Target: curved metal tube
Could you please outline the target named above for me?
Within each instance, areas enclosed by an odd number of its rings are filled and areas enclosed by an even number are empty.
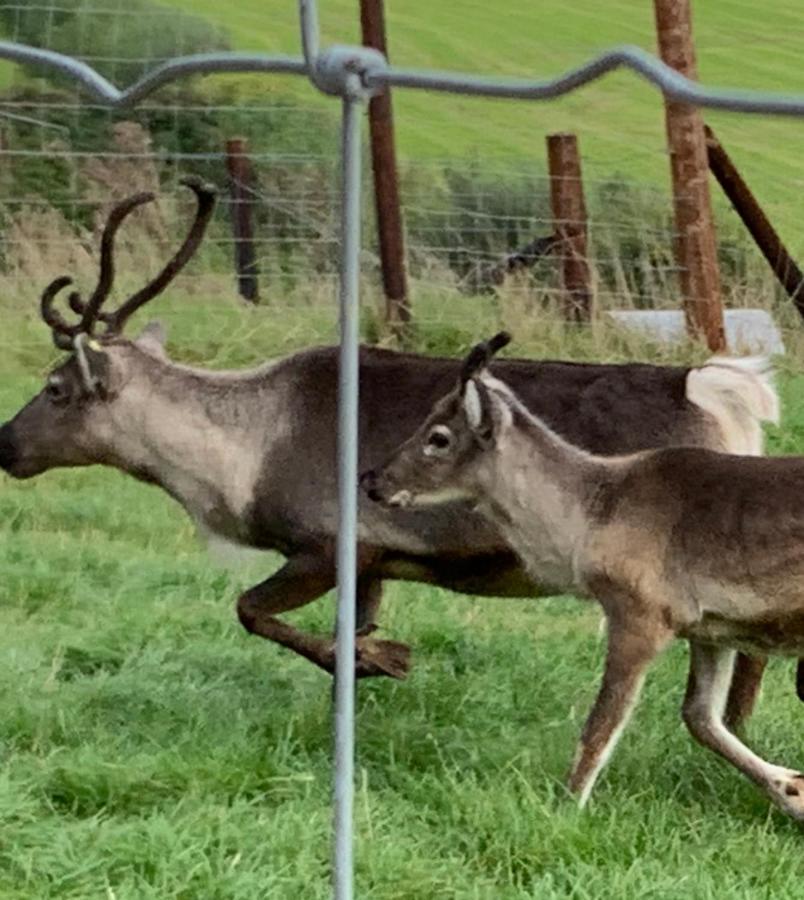
[[[312,0],[299,0],[300,25],[303,55],[308,74],[312,81],[314,77],[316,60],[319,54],[319,37],[320,31],[318,17],[317,4]]]
[[[750,113],[767,113],[799,116],[804,115],[804,95],[798,95],[704,87],[680,74],[650,54],[635,46],[623,45],[604,52],[585,63],[553,78],[539,81],[516,79],[487,79],[461,73],[425,72],[390,68],[384,72],[368,73],[368,85],[385,85],[489,97],[534,100],[557,98],[594,81],[617,69],[626,68],[635,72],[673,99],[703,107]]]
[[[363,74],[364,87],[371,89],[384,85],[488,97],[537,100],[555,98],[590,83],[619,68],[629,68],[673,99],[703,107],[743,112],[804,116],[804,95],[799,95],[705,87],[688,79],[638,47],[625,45],[608,50],[579,66],[553,78],[540,80],[485,78],[461,73],[420,71],[369,66]],[[317,85],[318,39],[314,4],[301,0],[305,58],[244,53],[212,53],[181,57],[163,64],[124,90],[119,89],[86,64],[56,52],[0,41],[0,58],[45,68],[71,77],[82,85],[93,98],[113,107],[124,107],[140,101],[166,84],[196,74],[206,75],[237,72],[270,72],[309,76]],[[362,56],[364,48],[355,47],[355,55]]]
[[[129,87],[121,90],[85,63],[59,53],[0,40],[0,58],[48,69],[70,77],[84,87],[93,99],[112,107],[125,107],[135,104],[168,83],[196,74],[204,75],[225,73],[266,72],[305,75],[307,71],[305,63],[300,58],[236,52],[198,54],[174,59],[160,65]]]

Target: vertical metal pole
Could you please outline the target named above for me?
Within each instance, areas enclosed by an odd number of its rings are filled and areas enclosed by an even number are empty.
[[[337,557],[337,577],[338,599],[336,637],[335,722],[334,897],[338,900],[353,900],[354,704],[355,670],[355,615],[358,463],[359,303],[360,200],[361,178],[360,116],[362,105],[356,89],[344,95],[342,113],[342,166],[340,296],[339,430],[338,440],[339,518]]]
[[[314,81],[314,74],[312,70],[319,52],[319,27],[317,5],[316,0],[300,0],[299,5],[303,56],[308,67],[308,74]]]

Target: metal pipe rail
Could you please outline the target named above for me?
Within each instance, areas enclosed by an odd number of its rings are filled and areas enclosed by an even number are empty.
[[[804,116],[804,95],[711,88],[692,82],[645,51],[633,46],[617,46],[562,74],[542,80],[479,77],[473,74],[421,71],[389,67],[382,53],[358,46],[333,46],[321,51],[316,0],[299,0],[301,57],[244,53],[210,53],[176,58],[164,63],[130,86],[121,90],[85,63],[59,53],[8,42],[0,42],[0,58],[33,66],[71,78],[94,100],[114,109],[133,106],[164,86],[191,75],[255,72],[306,76],[319,91],[342,99],[341,188],[340,339],[338,470],[339,487],[338,594],[336,653],[333,883],[335,900],[352,900],[353,891],[354,656],[356,544],[357,533],[358,317],[361,158],[360,153],[360,109],[367,99],[386,86],[473,96],[541,101],[562,96],[621,68],[629,69],[675,100],[708,108],[747,113]]]
[[[83,87],[94,100],[113,108],[133,106],[167,84],[192,75],[210,75],[226,73],[270,73],[306,75],[320,91],[344,97],[346,75],[358,75],[363,99],[386,86],[504,99],[539,100],[558,98],[622,68],[631,70],[658,88],[671,99],[703,107],[745,113],[804,117],[804,95],[706,87],[691,81],[640,48],[627,45],[611,48],[579,66],[549,79],[537,80],[502,78],[484,78],[469,74],[443,71],[421,71],[387,66],[382,55],[372,49],[337,45],[311,54],[309,58],[234,52],[207,53],[175,58],[161,65],[126,89],[119,89],[87,64],[59,53],[0,40],[0,59],[32,65],[68,76]],[[317,40],[308,45],[317,49]]]

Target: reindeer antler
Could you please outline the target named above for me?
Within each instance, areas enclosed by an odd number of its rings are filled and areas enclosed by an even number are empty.
[[[100,310],[111,290],[114,278],[114,240],[121,223],[134,209],[154,199],[153,193],[140,193],[126,199],[112,209],[102,234],[99,280],[86,304],[75,290],[68,297],[69,308],[81,317],[77,323],[69,324],[53,306],[57,294],[72,283],[72,279],[65,276],[57,278],[46,287],[41,297],[41,312],[43,320],[51,328],[55,345],[61,349],[70,349],[76,336],[83,333],[92,336],[98,320],[106,324],[106,335],[119,334],[133,313],[163,290],[179,273],[196,251],[202,239],[214,208],[216,189],[195,176],[187,176],[180,181],[195,193],[197,200],[196,216],[186,238],[176,253],[156,277],[113,312],[105,313]]]
[[[511,342],[512,337],[509,332],[501,331],[488,340],[475,345],[467,356],[463,364],[461,374],[461,381],[463,385],[480,370],[487,366],[492,356]]]

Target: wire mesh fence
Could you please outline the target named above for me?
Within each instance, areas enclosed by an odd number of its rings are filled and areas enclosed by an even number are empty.
[[[264,302],[280,307],[300,292],[309,297],[330,287],[338,269],[337,204],[333,186],[335,158],[331,150],[311,151],[305,136],[312,131],[334,135],[335,123],[318,111],[289,106],[149,104],[133,114],[115,114],[92,104],[62,103],[43,95],[20,99],[0,98],[0,250],[3,278],[11,292],[29,294],[44,271],[91,273],[99,225],[112,202],[135,190],[157,190],[167,200],[129,226],[123,241],[120,271],[137,272],[162,256],[181,225],[176,189],[180,175],[197,171],[223,188],[216,220],[199,258],[179,284],[184,291],[235,293],[234,251],[224,145],[231,136],[245,136],[254,179],[244,187],[254,224],[258,275]],[[551,234],[556,224],[550,213],[548,177],[535,160],[532,168],[437,160],[421,164],[403,161],[401,182],[414,296],[436,294],[471,311],[465,297],[499,288],[487,271],[532,240]],[[596,299],[600,307],[669,307],[678,303],[677,269],[672,250],[674,236],[670,193],[653,185],[608,174],[586,159],[584,185],[589,203],[589,257]],[[735,297],[762,275],[749,244],[724,228],[721,243],[724,267],[734,272],[729,284]],[[509,282],[505,289],[549,301],[558,295],[559,248]],[[364,247],[365,273],[377,277],[379,264],[373,230],[368,227]],[[426,303],[417,310],[417,319],[427,315]],[[543,150],[534,140],[534,158]],[[366,202],[366,219],[374,213]]]
[[[158,190],[161,204],[135,217],[121,241],[119,268],[124,281],[156,267],[181,229],[183,203],[177,180],[195,171],[223,188],[216,218],[199,257],[177,283],[176,293],[236,300],[235,248],[225,146],[232,137],[244,137],[253,176],[242,189],[254,231],[256,267],[262,301],[280,310],[331,299],[338,264],[337,199],[334,186],[338,121],[333,108],[302,102],[281,90],[259,95],[242,83],[190,81],[167,89],[134,110],[114,111],[90,100],[65,78],[43,78],[32,70],[13,68],[0,81],[0,274],[5,292],[33,304],[44,276],[65,270],[91,280],[100,224],[111,203],[134,190]],[[559,301],[562,247],[517,267],[512,277],[501,277],[500,264],[513,253],[555,230],[542,134],[534,127],[529,158],[455,156],[401,159],[401,188],[415,320],[423,325],[451,314],[470,319],[490,296],[516,304],[517,315],[534,315]],[[580,140],[589,218],[588,260],[597,308],[675,308],[678,304],[678,269],[673,253],[672,203],[667,182],[627,174],[654,170],[667,164],[660,140],[636,146],[623,140],[615,156],[587,154]],[[152,3],[62,2],[51,4],[1,3],[0,22],[8,38],[75,55],[118,84],[128,84],[176,54],[229,48],[229,38],[217,24]],[[740,305],[774,295],[773,284],[752,245],[729,220],[728,210],[720,204],[720,248],[727,301]],[[366,191],[363,270],[369,306],[376,297],[380,274],[372,205]],[[402,135],[412,118],[402,106],[398,128]]]
[[[337,199],[334,193],[338,121],[332,106],[302,102],[282,88],[259,93],[241,80],[191,81],[167,88],[134,110],[116,111],[88,99],[70,80],[15,67],[0,70],[0,275],[5,293],[33,303],[43,279],[62,270],[92,280],[100,223],[112,203],[135,190],[156,190],[162,198],[159,206],[137,215],[121,240],[119,268],[124,281],[156,267],[181,229],[182,203],[178,182],[183,173],[196,172],[221,187],[221,202],[202,252],[177,283],[176,293],[236,300],[235,235],[227,171],[226,141],[243,138],[252,175],[239,196],[253,224],[256,275],[262,301],[281,310],[331,299],[338,264]],[[515,298],[517,315],[536,315],[560,302],[562,246],[505,270],[504,261],[555,230],[542,134],[534,127],[528,158],[461,154],[401,159],[401,191],[415,320],[422,325],[450,314],[481,318],[482,297]],[[613,154],[581,139],[589,234],[588,261],[597,308],[678,308],[679,297],[671,198],[667,181],[643,176],[667,168],[661,135],[636,144],[623,135]],[[230,37],[217,23],[142,0],[124,5],[116,0],[61,0],[55,3],[0,3],[0,24],[9,39],[75,55],[117,84],[129,84],[176,54],[229,49]],[[777,289],[758,255],[721,202],[718,209],[721,263],[727,304],[771,303]],[[366,191],[363,272],[369,305],[378,294],[379,264],[370,194]],[[403,135],[414,118],[403,104],[397,130]]]

